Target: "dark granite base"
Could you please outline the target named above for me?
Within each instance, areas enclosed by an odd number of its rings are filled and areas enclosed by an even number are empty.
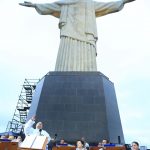
[[[116,97],[114,86],[112,82],[105,76],[99,72],[50,72],[39,82],[36,88],[33,98],[31,107],[29,113],[28,118],[35,114],[36,114],[38,120],[44,122],[44,129],[49,132],[52,137],[56,132],[58,135],[58,139],[64,138],[68,141],[75,141],[83,136],[86,137],[88,142],[98,142],[104,138],[108,138],[113,143],[118,143],[118,136],[120,136],[121,142],[124,143],[124,139]]]

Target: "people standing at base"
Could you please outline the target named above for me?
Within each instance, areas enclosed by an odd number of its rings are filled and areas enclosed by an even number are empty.
[[[134,150],[139,150],[139,143],[135,141],[133,141],[131,145],[131,149]]]
[[[105,146],[104,148],[105,144],[109,144],[110,143],[108,139],[103,139],[102,142],[99,142],[98,147],[100,147],[100,149],[98,150],[105,150],[106,148]]]
[[[16,138],[12,135],[9,135],[8,139],[12,141]]]
[[[88,150],[89,150],[89,145],[86,140],[84,136],[83,138],[82,136],[81,141],[85,142],[84,143],[84,147]]]
[[[11,141],[9,138],[9,134],[4,134],[6,135],[1,135],[0,140],[5,141]]]
[[[110,143],[108,139],[103,139],[102,142],[103,147],[105,144],[109,144]]]
[[[67,145],[67,143],[63,138],[61,139],[59,144],[62,145]]]
[[[77,147],[76,150],[88,150],[85,148],[84,141],[80,140],[79,140],[76,142]]]
[[[22,140],[21,136],[16,137],[18,138],[12,140],[12,142],[17,142],[19,147],[20,145],[21,147],[22,141]]]
[[[43,123],[42,122],[38,122],[36,125],[36,127],[34,130],[33,126],[35,122],[35,118],[36,119],[34,115],[25,125],[24,130],[24,132],[26,136],[29,135],[45,136],[48,138],[48,143],[47,144],[50,142],[51,138],[49,134],[49,133],[44,130],[43,129]]]
[[[22,143],[22,137],[20,136],[18,136],[16,140],[16,142],[21,143]]]

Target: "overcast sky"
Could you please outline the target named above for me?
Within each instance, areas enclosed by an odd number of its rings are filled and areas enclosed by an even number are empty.
[[[117,13],[105,16],[97,19],[98,34],[99,38],[97,45],[98,56],[97,61],[98,70],[106,75],[115,85],[115,87],[118,103],[126,143],[130,143],[136,139],[141,145],[147,145],[150,149],[150,108],[150,49],[150,0],[138,0],[130,4],[126,4],[123,10]],[[25,78],[30,79],[38,79],[43,77],[48,72],[54,70],[55,63],[60,39],[59,38],[58,19],[51,16],[41,16],[33,9],[19,6],[18,3],[23,1],[15,0],[1,0],[0,7],[0,65],[0,133],[6,130],[7,122],[12,119],[14,112],[21,90]],[[37,0],[32,0],[32,2],[37,2]],[[52,2],[52,0],[47,0],[47,2]],[[46,0],[41,0],[42,2],[46,2]]]

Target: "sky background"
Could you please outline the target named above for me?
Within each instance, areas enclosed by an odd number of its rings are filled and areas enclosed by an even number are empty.
[[[99,39],[97,43],[97,49],[98,53],[97,62],[98,71],[103,73],[114,83],[117,97],[120,114],[125,138],[126,143],[130,143],[135,140],[139,142],[141,145],[145,145],[150,148],[150,75],[150,0],[137,0],[134,2],[126,5],[122,11],[102,17],[97,18],[97,26]],[[54,70],[55,63],[60,39],[59,38],[58,19],[51,16],[41,16],[33,9],[19,6],[18,3],[24,1],[16,0],[0,0],[0,132],[5,131],[8,122],[12,119],[22,87],[25,78],[30,79],[38,79],[43,77],[48,72]],[[31,2],[52,2],[52,0],[33,0]]]

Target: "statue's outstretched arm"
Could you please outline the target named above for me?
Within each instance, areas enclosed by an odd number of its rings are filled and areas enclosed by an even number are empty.
[[[24,1],[24,3],[19,3],[19,5],[28,7],[32,7],[35,8],[38,13],[42,15],[51,15],[58,18],[60,17],[61,8],[59,4],[58,6],[58,4],[54,2],[54,3],[39,4],[36,4],[29,2]]]
[[[118,12],[119,11],[123,8],[124,4],[134,1],[136,0],[120,0],[118,1],[103,2],[96,2],[96,1],[94,2],[95,10],[96,17],[98,17],[112,13]]]
[[[35,4],[32,4],[34,3],[24,1],[24,3],[19,3],[19,5],[29,7],[34,7],[35,9]]]
[[[104,2],[96,2],[95,0],[94,4],[95,2],[94,6],[95,4],[95,11],[96,17],[104,16],[105,15],[116,12],[120,11],[124,6],[124,0],[118,0],[120,1],[116,1]]]

